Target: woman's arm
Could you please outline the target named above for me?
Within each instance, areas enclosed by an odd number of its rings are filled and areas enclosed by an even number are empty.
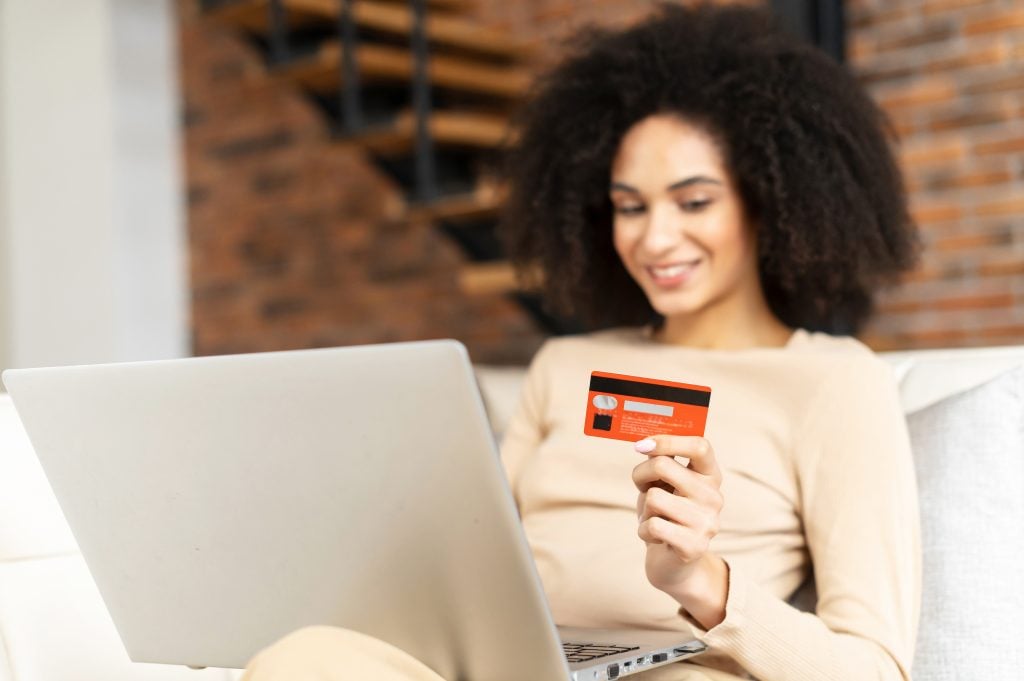
[[[837,367],[826,380],[798,430],[794,458],[800,485],[800,510],[815,572],[818,600],[816,613],[803,613],[750,580],[746,575],[710,552],[701,558],[701,567],[691,571],[693,580],[671,592],[681,604],[680,614],[706,644],[729,655],[761,681],[863,680],[908,681],[913,657],[920,603],[920,533],[916,481],[906,425],[891,372],[880,358],[859,355]],[[726,566],[724,594],[721,567]]]

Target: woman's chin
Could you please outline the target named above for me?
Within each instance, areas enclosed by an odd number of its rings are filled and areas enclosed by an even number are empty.
[[[700,309],[700,305],[694,303],[691,296],[672,296],[663,294],[648,295],[648,301],[656,312],[667,319],[667,318],[680,316],[684,317],[692,314]]]

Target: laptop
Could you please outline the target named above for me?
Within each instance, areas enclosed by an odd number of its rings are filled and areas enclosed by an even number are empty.
[[[413,655],[447,679],[614,679],[697,655],[705,644],[680,631],[616,631],[556,628],[526,541],[465,346],[447,339],[387,344],[84,366],[7,370],[2,377],[131,660],[203,667],[242,668],[256,652],[297,628],[315,624],[342,626],[382,639]]]

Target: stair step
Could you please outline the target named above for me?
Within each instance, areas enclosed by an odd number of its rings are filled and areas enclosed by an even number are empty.
[[[488,114],[452,111],[433,111],[429,118],[429,130],[435,146],[496,149],[505,143],[509,134],[508,123],[505,117]],[[353,136],[343,138],[343,142],[353,142],[380,156],[396,156],[411,152],[415,146],[416,122],[414,111],[402,111],[391,125],[377,129],[369,129]]]
[[[494,262],[464,265],[460,270],[458,278],[461,291],[468,296],[482,296],[515,293],[519,288],[514,269],[509,262],[500,261]]]
[[[513,99],[523,96],[529,86],[530,78],[529,72],[522,68],[475,63],[467,59],[449,55],[435,54],[430,56],[428,63],[429,76],[433,86]],[[340,86],[341,44],[337,41],[331,41],[322,45],[314,55],[280,66],[275,72],[278,77],[295,82],[310,90],[321,94],[336,91]],[[360,78],[409,82],[413,77],[413,61],[409,51],[396,46],[364,43],[359,45],[356,57]]]
[[[494,58],[509,60],[527,60],[533,57],[534,49],[525,42],[510,38],[505,32],[480,26],[468,20],[442,14],[427,13],[426,26],[427,38],[434,46],[454,48]],[[411,34],[414,22],[410,9],[406,6],[380,1],[360,0],[353,5],[353,17],[357,26],[386,34],[408,38]],[[269,33],[268,10],[269,0],[238,0],[215,7],[207,11],[207,15],[220,22],[243,28],[251,33],[264,34]],[[336,22],[340,8],[339,0],[282,0],[287,20],[292,29],[303,28],[320,24],[332,25]]]
[[[410,206],[406,215],[411,222],[445,222],[456,223],[475,220],[496,215],[505,198],[503,193],[492,187],[488,187],[484,190],[466,194],[444,197],[429,203]]]

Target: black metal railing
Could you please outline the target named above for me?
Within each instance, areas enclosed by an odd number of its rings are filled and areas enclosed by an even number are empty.
[[[791,30],[819,47],[830,55],[839,63],[844,63],[846,55],[845,22],[843,0],[771,0],[771,5],[774,11]]]
[[[267,5],[270,48],[270,61],[276,65],[282,64],[290,59],[290,55],[287,18],[285,8],[282,0],[271,0]]]
[[[436,162],[433,141],[430,129],[430,121],[432,105],[429,71],[429,50],[426,23],[426,0],[410,0],[410,7],[413,13],[414,21],[411,42],[414,60],[414,76],[412,80],[412,97],[416,119],[415,157],[416,179],[416,199],[420,202],[429,202],[437,198]]]
[[[355,0],[339,0],[340,4],[338,31],[341,46],[339,72],[341,81],[339,109],[342,117],[342,125],[346,134],[352,135],[358,133],[364,125],[362,108],[360,74],[357,60],[358,38],[353,6]]]

